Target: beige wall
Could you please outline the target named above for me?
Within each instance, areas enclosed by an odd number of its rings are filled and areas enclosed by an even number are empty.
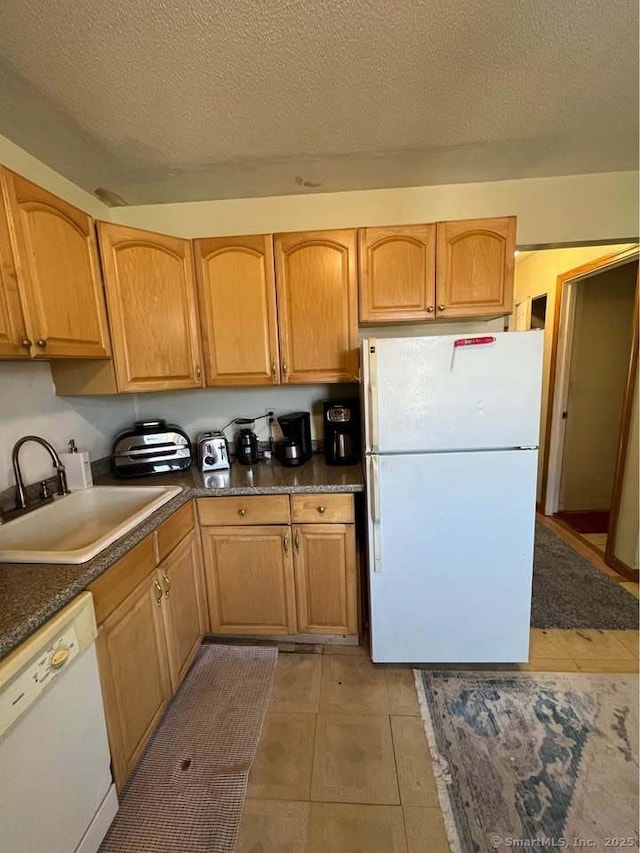
[[[625,172],[493,182],[375,190],[142,206],[111,209],[113,221],[185,237],[289,231],[385,224],[403,224],[516,214],[518,218],[517,243],[523,246],[608,240],[634,239],[638,234],[638,172]]]
[[[603,272],[577,284],[567,406],[568,416],[566,423],[559,502],[560,510],[602,510],[610,508],[619,438],[619,430],[632,341],[633,312],[638,264],[634,262]]]
[[[12,142],[0,134],[0,163],[53,193],[86,212],[96,219],[109,219],[111,209],[91,194],[80,188]]]
[[[615,556],[628,566],[637,570],[639,566],[639,546],[640,484],[640,465],[639,452],[640,446],[639,423],[639,409],[640,405],[639,382],[640,373],[636,372],[636,381],[625,468],[614,551]]]
[[[546,423],[549,400],[550,369],[552,342],[552,331],[555,320],[555,306],[557,277],[562,274],[613,252],[621,251],[627,246],[621,245],[588,246],[587,247],[543,250],[532,253],[516,263],[514,301],[516,306],[525,300],[546,294],[547,298],[543,368],[538,485],[538,501],[540,497],[544,452],[547,440],[546,431]],[[512,327],[515,327],[515,318],[512,318]]]

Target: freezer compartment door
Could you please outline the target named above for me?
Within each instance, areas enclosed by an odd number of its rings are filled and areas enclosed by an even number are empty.
[[[367,449],[374,453],[534,447],[538,445],[539,434],[543,333],[534,331],[396,339],[375,339],[362,353],[368,362],[365,371]]]
[[[533,450],[384,456],[373,457],[368,467],[369,549],[372,657],[375,662],[401,663],[520,662],[528,660],[533,553],[537,452]]]

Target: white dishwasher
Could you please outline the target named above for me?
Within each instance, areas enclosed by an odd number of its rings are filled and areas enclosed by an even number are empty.
[[[110,759],[95,648],[96,625],[91,593],[83,593],[0,663],[0,852],[5,853],[95,853],[118,809],[118,801],[110,770]]]

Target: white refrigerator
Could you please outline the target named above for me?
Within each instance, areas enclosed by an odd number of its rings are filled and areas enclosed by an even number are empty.
[[[528,659],[542,363],[543,333],[537,331],[368,340],[363,341],[363,398],[366,459],[371,646],[373,661],[383,663],[523,662]]]

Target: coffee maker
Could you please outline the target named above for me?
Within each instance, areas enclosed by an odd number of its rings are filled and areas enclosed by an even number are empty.
[[[359,399],[330,400],[323,402],[323,415],[325,454],[327,465],[348,465],[357,463],[360,458],[360,432]]]
[[[277,449],[277,455],[280,462],[286,466],[294,466],[299,465],[311,458],[312,452],[309,412],[296,412],[278,417],[278,422],[283,434],[284,438]]]

